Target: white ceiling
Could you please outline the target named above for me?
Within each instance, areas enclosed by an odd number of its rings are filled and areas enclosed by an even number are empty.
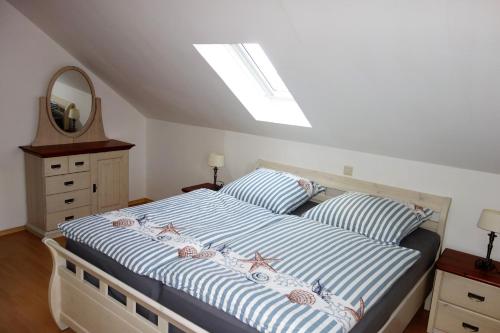
[[[500,173],[500,1],[474,0],[342,0],[174,0],[120,0],[8,0],[20,11],[147,116],[152,118],[288,139],[471,169]],[[234,43],[259,42],[265,50],[312,125],[311,129],[255,121],[193,47],[192,43]]]

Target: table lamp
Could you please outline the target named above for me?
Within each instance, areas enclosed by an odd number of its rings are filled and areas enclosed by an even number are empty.
[[[69,108],[67,116],[69,120],[70,124],[69,125],[69,131],[73,132],[76,131],[76,123],[79,119],[80,117],[80,113],[79,111],[73,103],[71,103],[69,107],[67,108]]]
[[[500,211],[497,211],[489,209],[484,209],[481,214],[480,218],[478,222],[478,227],[487,231],[489,231],[489,243],[487,249],[487,254],[486,258],[478,259],[475,263],[476,268],[483,270],[491,270],[495,268],[495,266],[491,258],[491,254],[495,237],[497,237],[496,233],[500,233]]]
[[[208,166],[213,167],[214,173],[214,179],[213,184],[216,185],[217,181],[217,174],[218,168],[220,168],[224,166],[224,155],[214,153],[210,153],[208,160]]]

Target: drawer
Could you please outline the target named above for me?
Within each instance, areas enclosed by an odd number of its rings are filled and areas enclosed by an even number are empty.
[[[90,169],[89,162],[90,164],[90,155],[88,154],[83,154],[81,155],[73,155],[68,157],[69,161],[69,167],[68,165],[69,170],[69,173],[71,173],[87,171]]]
[[[44,164],[44,175],[47,176],[51,176],[65,174],[68,172],[68,157],[65,156],[61,157],[46,158],[43,160]]]
[[[439,298],[444,301],[494,318],[500,320],[500,288],[495,287],[487,284],[482,283],[453,274],[444,272],[440,292]]]
[[[46,194],[48,195],[67,192],[77,190],[88,188],[90,187],[90,172],[83,172],[81,173],[70,174],[48,177],[45,178],[46,188]]]
[[[464,333],[468,332],[491,333],[496,333],[500,332],[500,321],[488,317],[441,301],[439,301],[436,317],[435,326],[437,330],[449,333]]]
[[[61,223],[67,222],[75,219],[91,215],[91,211],[90,206],[85,206],[77,208],[54,213],[47,214],[46,221],[46,227],[47,231],[51,231],[57,229],[57,225]]]
[[[47,209],[47,213],[52,213],[79,207],[85,206],[90,204],[90,189],[84,189],[65,193],[50,195],[46,197]]]

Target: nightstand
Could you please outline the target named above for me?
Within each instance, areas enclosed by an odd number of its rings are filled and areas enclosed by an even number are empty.
[[[189,192],[200,189],[205,188],[205,189],[209,189],[214,191],[218,191],[218,190],[223,187],[219,185],[215,185],[212,183],[204,183],[200,184],[187,187],[182,188],[182,192],[186,193]]]
[[[445,249],[437,262],[431,309],[427,332],[465,332],[496,333],[500,332],[500,273],[495,270],[487,272],[476,269],[474,263],[480,257],[449,249]],[[497,267],[500,267],[500,263],[496,262]]]

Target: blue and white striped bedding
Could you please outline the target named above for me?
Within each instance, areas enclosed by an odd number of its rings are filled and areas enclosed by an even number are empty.
[[[140,219],[144,217],[151,223],[163,226],[171,223],[184,235],[193,237],[206,244],[213,243],[224,243],[240,235],[251,232],[280,220],[280,216],[260,207],[247,204],[230,196],[221,194],[207,189],[203,189],[140,206],[123,209],[122,211],[130,213]],[[125,229],[115,228],[101,215],[92,215],[58,226],[64,236],[83,243],[107,255],[136,273],[147,275],[169,259],[177,257],[177,250],[168,248],[141,235]]]
[[[221,189],[220,192],[231,195],[243,201],[266,208],[278,214],[288,214],[317,194],[325,190],[323,186],[309,180],[291,174],[286,172],[278,171],[265,168],[260,168],[230,183]]]
[[[348,192],[330,199],[316,206],[307,212],[302,216],[323,223],[359,233],[378,241],[393,244],[400,244],[401,240],[416,229],[424,222],[432,216],[433,212],[431,209],[421,207],[408,203],[399,202],[388,198],[375,196],[363,193],[353,192]]]
[[[392,245],[383,245],[359,234],[299,217],[276,215],[258,207],[244,203],[224,194],[205,190],[200,190],[147,205],[124,210],[126,214],[137,217],[133,227],[113,227],[109,216],[93,216],[59,226],[65,236],[84,243],[111,257],[134,272],[148,276],[187,293],[226,312],[262,332],[347,332],[362,314],[362,308],[369,309],[419,257],[420,252]],[[257,253],[265,258],[280,259],[265,261],[271,266],[260,265],[252,272]],[[158,235],[155,227],[168,227],[181,235],[174,232]],[[316,308],[316,304],[321,302],[331,304],[331,312]],[[174,246],[174,241],[183,242],[194,246]],[[200,255],[207,252],[217,253],[216,257]],[[329,303],[331,299],[339,299],[338,303]]]

